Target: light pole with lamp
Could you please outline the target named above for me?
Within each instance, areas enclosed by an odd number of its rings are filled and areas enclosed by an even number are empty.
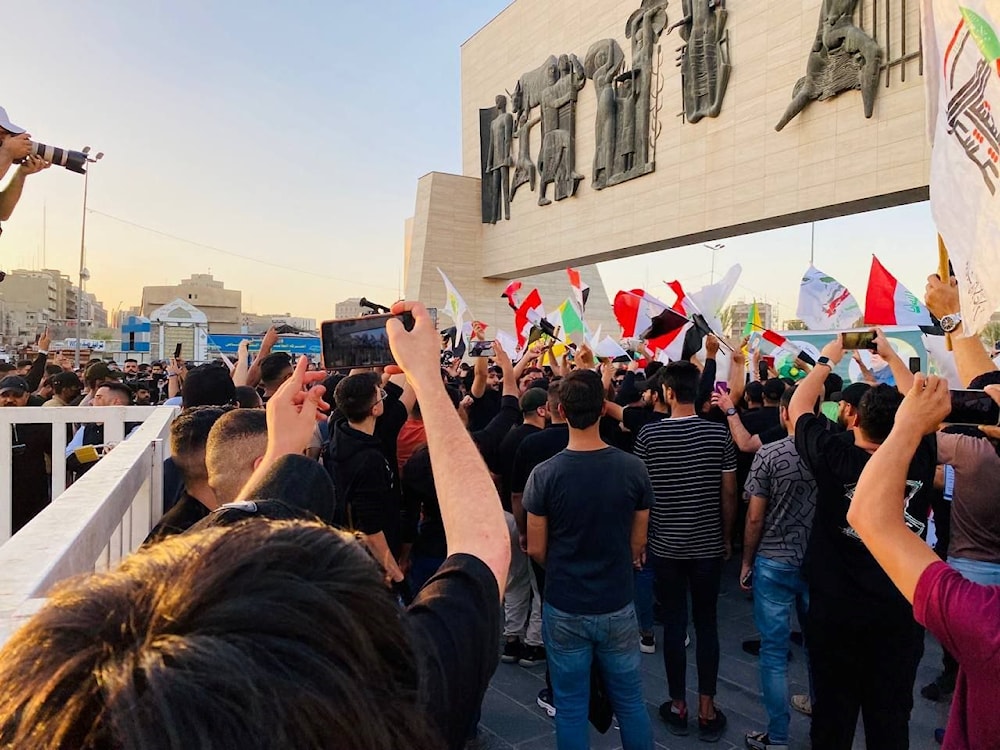
[[[714,283],[715,264],[717,252],[725,248],[724,243],[718,243],[714,245],[706,244],[703,243],[703,246],[712,251],[711,270],[711,274],[710,283]]]
[[[74,368],[78,369],[80,365],[81,331],[81,313],[84,297],[83,283],[89,279],[89,272],[85,266],[85,240],[89,171],[89,167],[85,172],[83,202],[83,207],[81,227],[81,238],[79,272],[79,294],[77,302],[76,341],[74,363]],[[104,152],[98,152],[92,159],[89,155],[91,147],[87,146],[82,149],[82,153],[87,155],[87,162],[93,164],[103,158]]]

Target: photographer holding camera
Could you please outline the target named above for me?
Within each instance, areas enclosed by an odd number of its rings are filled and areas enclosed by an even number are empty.
[[[0,192],[0,221],[6,221],[11,215],[21,195],[26,176],[48,168],[52,164],[41,157],[33,155],[30,135],[22,128],[11,123],[5,109],[0,106],[0,180],[14,163],[20,163],[8,185]]]

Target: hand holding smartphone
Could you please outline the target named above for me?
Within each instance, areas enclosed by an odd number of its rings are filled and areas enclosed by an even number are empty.
[[[841,333],[843,348],[846,350],[856,350],[867,349],[872,351],[876,351],[876,347],[874,340],[876,335],[876,331],[849,331]]]
[[[412,313],[406,312],[398,316],[388,314],[372,315],[351,319],[324,321],[321,325],[321,341],[324,367],[329,370],[375,367],[394,365],[395,361],[391,352],[386,327],[387,321],[395,316],[402,321],[405,329],[412,331],[415,323]]]
[[[469,358],[487,358],[495,356],[494,345],[494,340],[486,340],[484,341],[479,340],[471,342],[469,349]]]

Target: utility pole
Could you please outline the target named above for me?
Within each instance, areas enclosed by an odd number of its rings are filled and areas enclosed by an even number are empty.
[[[74,368],[78,369],[80,365],[81,331],[81,315],[84,298],[84,283],[89,277],[89,272],[85,266],[85,239],[89,172],[89,168],[85,171],[82,219],[81,224],[81,237],[79,271],[79,288],[77,301],[76,338],[74,362]],[[87,162],[92,164],[103,158],[104,152],[98,152],[93,159],[89,157],[91,147],[87,146],[81,152],[88,155]]]

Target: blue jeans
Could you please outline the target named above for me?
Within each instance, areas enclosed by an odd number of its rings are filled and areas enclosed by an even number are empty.
[[[983,585],[1000,585],[1000,565],[971,559],[948,557],[947,563],[969,581]]]
[[[640,631],[649,632],[653,631],[654,625],[653,598],[653,588],[654,572],[648,560],[640,569],[634,570],[635,604],[636,613]]]
[[[791,632],[791,608],[796,607],[800,624],[804,623],[809,604],[808,586],[799,568],[758,555],[755,560],[753,586],[754,619],[761,636],[761,646],[759,660],[761,686],[764,705],[768,715],[768,735],[772,743],[787,744],[790,720],[787,653]]]
[[[643,696],[636,614],[633,603],[612,613],[596,615],[579,615],[563,612],[544,602],[543,609],[543,633],[557,712],[556,717],[557,749],[562,750],[579,750],[589,747],[588,717],[590,693],[590,676],[592,661],[596,657],[607,692],[620,726],[622,743],[625,750],[651,750],[653,743],[652,729]]]

